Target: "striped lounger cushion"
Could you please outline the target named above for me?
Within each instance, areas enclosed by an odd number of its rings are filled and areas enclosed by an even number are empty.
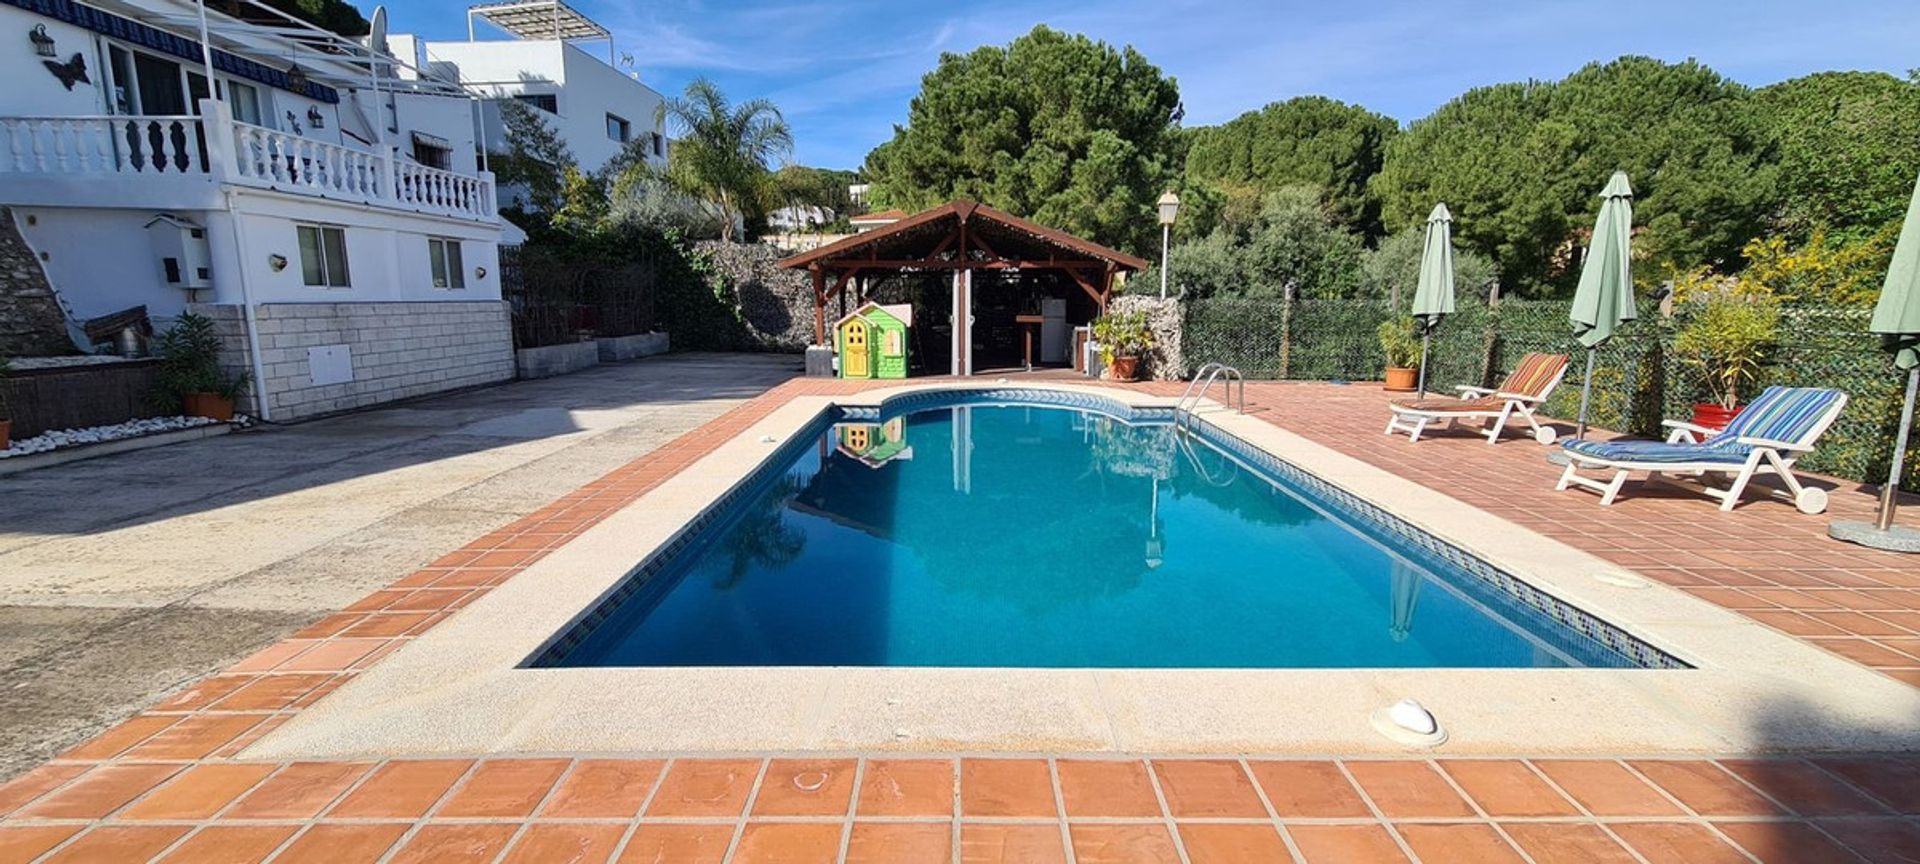
[[[1838,391],[1827,388],[1775,387],[1768,388],[1735,418],[1724,430],[1697,444],[1671,444],[1654,441],[1566,441],[1563,446],[1568,451],[1610,461],[1669,464],[1688,463],[1741,463],[1752,451],[1753,447],[1736,440],[1745,437],[1787,442],[1799,442],[1807,435],[1841,396]]]
[[[1529,353],[1498,387],[1499,392],[1538,396],[1559,373],[1566,362],[1565,355]],[[1396,408],[1424,412],[1459,413],[1497,413],[1504,408],[1507,400],[1499,397],[1485,397],[1467,400],[1446,398],[1419,400],[1396,400],[1393,404]]]

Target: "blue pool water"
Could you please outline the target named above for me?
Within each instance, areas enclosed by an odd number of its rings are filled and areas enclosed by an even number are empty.
[[[1257,471],[1208,440],[1162,423],[1133,425],[1103,414],[1063,407],[976,405],[925,409],[883,422],[820,423],[709,522],[532,661],[542,666],[1376,667],[1547,667],[1636,665],[1625,653],[1522,602],[1429,549],[1312,497],[1302,485]]]

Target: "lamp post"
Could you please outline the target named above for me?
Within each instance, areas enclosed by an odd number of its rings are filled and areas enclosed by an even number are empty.
[[[1167,297],[1169,257],[1170,229],[1176,218],[1180,204],[1179,197],[1171,190],[1167,190],[1157,201],[1158,220],[1163,230],[1163,251],[1160,272],[1160,297],[1163,301]]]

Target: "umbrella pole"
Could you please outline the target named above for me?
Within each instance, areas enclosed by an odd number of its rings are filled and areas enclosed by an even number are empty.
[[[1884,532],[1891,528],[1896,508],[1905,452],[1907,448],[1915,409],[1916,390],[1920,388],[1920,365],[1909,372],[1901,420],[1894,443],[1889,478],[1882,491],[1875,526],[1876,530]]]
[[[1596,350],[1590,346],[1587,350],[1585,373],[1583,382],[1582,395],[1575,438],[1583,441],[1587,426],[1588,411],[1591,389],[1591,381],[1594,369]]]
[[[1417,398],[1424,399],[1426,391],[1427,369],[1430,334],[1429,330],[1423,329],[1422,336],[1422,355],[1418,375],[1418,393]]]

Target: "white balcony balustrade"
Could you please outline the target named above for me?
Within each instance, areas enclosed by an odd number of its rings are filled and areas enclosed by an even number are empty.
[[[204,191],[222,183],[489,223],[498,221],[493,177],[490,173],[464,174],[416,164],[393,155],[339,145],[233,120],[222,102],[202,101],[203,116],[0,117],[0,176],[17,194],[0,193],[0,203],[113,206],[116,199],[125,199],[125,206],[149,206],[177,198],[183,210],[213,206]]]

